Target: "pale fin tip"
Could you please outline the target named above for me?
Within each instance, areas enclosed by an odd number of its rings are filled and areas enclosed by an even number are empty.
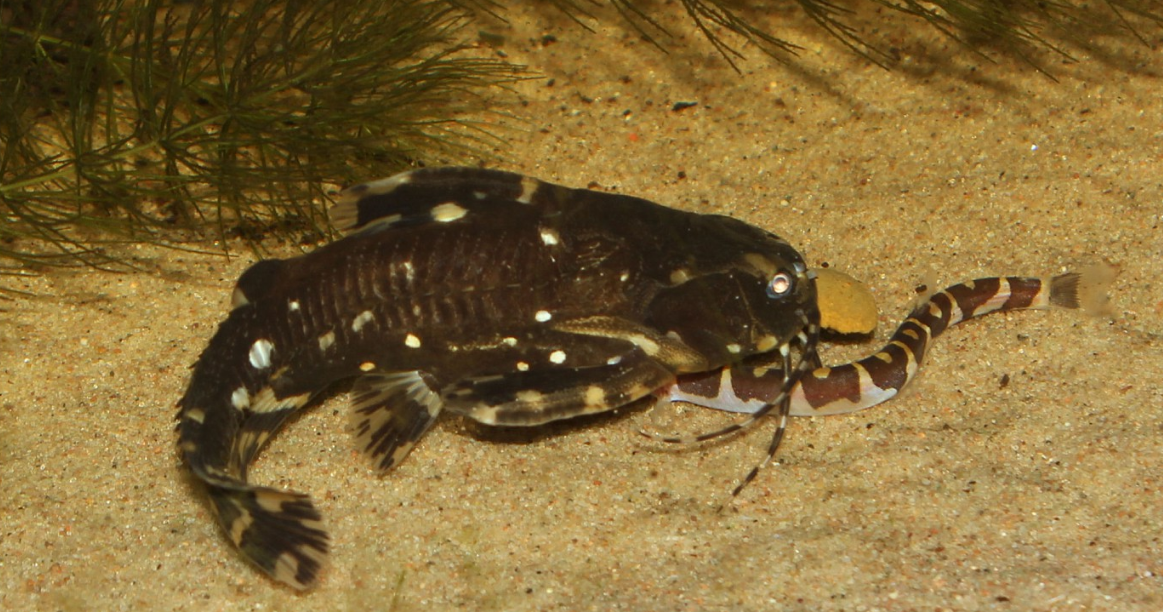
[[[1111,314],[1109,291],[1119,272],[1119,266],[1107,263],[1099,263],[1085,267],[1076,273],[1061,274],[1050,280],[1050,303],[1056,306],[1080,309],[1091,315],[1106,315]]]

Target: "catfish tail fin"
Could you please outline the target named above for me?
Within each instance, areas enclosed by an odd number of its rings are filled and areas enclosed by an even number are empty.
[[[307,589],[314,585],[327,557],[330,539],[322,526],[321,516],[307,495],[264,487],[254,487],[241,482],[227,483],[208,482],[209,494],[219,521],[231,540],[248,559],[275,579],[296,589]]]

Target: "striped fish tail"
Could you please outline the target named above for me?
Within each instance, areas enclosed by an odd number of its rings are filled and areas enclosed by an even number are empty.
[[[235,412],[209,421],[210,425],[224,428],[207,432],[204,425],[205,419],[200,410],[184,408],[179,416],[179,450],[192,474],[206,485],[213,511],[226,534],[245,557],[275,579],[297,589],[306,589],[314,584],[326,560],[329,538],[322,526],[321,516],[307,495],[252,485],[245,481],[245,463],[233,444],[207,443],[206,434],[218,439],[233,439],[227,432],[239,428],[230,424],[227,418]]]
[[[186,394],[179,403],[178,426],[178,450],[193,475],[205,484],[215,513],[225,533],[245,557],[275,579],[296,589],[305,589],[313,586],[327,558],[329,537],[323,527],[320,513],[305,494],[258,486],[246,482],[246,471],[253,458],[299,404],[274,409],[256,404],[245,390],[244,382],[202,365],[209,362],[203,358]],[[220,397],[221,389],[234,390],[229,398]],[[245,410],[238,405],[243,399],[249,407]]]
[[[314,585],[327,557],[329,546],[329,536],[323,528],[320,514],[307,495],[265,487],[254,487],[238,481],[231,482],[214,478],[207,479],[210,498],[220,523],[230,539],[249,560],[275,579],[296,589],[307,589]]]

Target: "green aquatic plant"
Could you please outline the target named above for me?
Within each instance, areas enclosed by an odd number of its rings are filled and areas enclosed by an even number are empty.
[[[47,265],[80,263],[100,267],[126,266],[126,261],[107,247],[121,243],[205,244],[189,240],[229,236],[256,237],[271,230],[285,238],[314,242],[329,232],[322,210],[326,185],[347,182],[442,154],[494,146],[496,137],[479,97],[495,86],[521,78],[521,69],[501,60],[474,55],[462,40],[466,14],[444,2],[393,0],[383,2],[276,0],[178,2],[157,0],[0,0],[0,274],[27,274]]]

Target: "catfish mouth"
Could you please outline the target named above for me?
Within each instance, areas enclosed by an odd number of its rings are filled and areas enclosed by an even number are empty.
[[[644,435],[664,442],[688,444],[711,440],[739,433],[754,427],[765,417],[777,415],[779,420],[763,460],[751,469],[732,492],[732,497],[737,496],[771,461],[783,438],[790,415],[792,392],[806,374],[821,365],[817,350],[820,334],[819,311],[812,303],[805,307],[796,309],[793,316],[799,321],[795,333],[769,351],[744,358],[719,370],[692,374],[678,379],[676,386],[690,390],[678,400],[714,407],[714,402],[723,397],[723,384],[727,385],[731,403],[747,402],[759,406],[746,417],[721,429],[691,436],[667,437],[640,430]]]
[[[798,330],[773,350],[749,356],[730,366],[735,373],[732,377],[732,384],[735,395],[742,400],[757,400],[771,404],[779,402],[782,396],[790,401],[790,393],[806,373],[822,365],[817,350],[821,332],[818,321],[814,322],[810,314],[802,311],[795,313],[801,322]],[[778,381],[778,387],[773,386]]]
[[[757,367],[746,378],[750,378],[762,387],[771,387],[773,374],[781,379],[778,394],[770,400],[765,399],[762,407],[748,418],[717,431],[697,437],[700,441],[744,431],[753,427],[768,415],[778,416],[778,423],[763,460],[752,468],[732,491],[732,497],[736,497],[772,460],[783,439],[790,414],[792,391],[802,378],[821,363],[817,351],[820,333],[819,312],[813,305],[808,308],[797,309],[795,314],[801,321],[800,330],[787,341],[779,345],[771,362],[780,368],[779,373],[770,371],[771,365],[767,366],[767,371]],[[793,358],[793,349],[799,354]]]

